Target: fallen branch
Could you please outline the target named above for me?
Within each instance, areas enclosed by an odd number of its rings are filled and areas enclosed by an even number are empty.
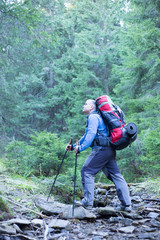
[[[152,212],[156,212],[160,213],[160,209],[159,209],[152,207],[154,208],[149,207],[151,208],[147,207],[143,209],[145,210],[144,211]]]
[[[43,218],[46,218],[46,215],[44,215],[35,211],[30,209],[15,202],[14,201],[7,198],[1,195],[0,196],[1,197],[9,202],[13,203],[13,204],[18,206],[22,208],[24,208],[29,211],[35,213],[37,215],[38,215]]]
[[[13,235],[13,237],[22,237],[22,239],[31,240],[35,240],[35,238],[32,238],[28,236],[21,234],[16,234],[18,235]],[[10,239],[10,238],[9,237],[9,239]]]
[[[155,199],[149,198],[145,198],[142,200],[149,201],[155,201],[160,202],[160,199]]]
[[[48,226],[43,219],[45,231],[44,234],[44,240],[48,240],[49,227]]]

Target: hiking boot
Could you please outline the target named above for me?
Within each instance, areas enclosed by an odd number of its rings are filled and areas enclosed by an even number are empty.
[[[81,206],[88,210],[92,210],[92,205],[88,205],[86,204],[81,201],[75,201],[75,206],[77,207]]]
[[[120,211],[131,212],[132,210],[132,209],[131,205],[127,206],[121,205],[119,207],[115,208],[115,210]]]

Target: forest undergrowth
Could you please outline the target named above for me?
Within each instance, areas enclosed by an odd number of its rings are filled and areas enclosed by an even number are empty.
[[[47,178],[48,177],[37,177],[33,176],[29,177],[24,177],[11,173],[0,163],[0,204],[1,220],[10,217],[17,216],[18,212],[23,215],[23,214],[29,218],[36,214],[34,212],[40,213],[34,203],[35,197],[39,196],[47,198],[54,180],[55,176]],[[60,179],[63,179],[61,175],[60,175],[50,196],[52,198],[60,202],[63,202],[68,204],[72,204],[73,190],[73,186],[68,187],[65,182],[60,182]],[[146,179],[142,182],[138,183],[136,192],[143,190],[147,192],[154,198],[160,198],[160,187],[159,183],[160,181],[160,177],[154,179],[150,178]],[[76,194],[76,198],[79,199],[82,197],[82,188],[77,188]]]

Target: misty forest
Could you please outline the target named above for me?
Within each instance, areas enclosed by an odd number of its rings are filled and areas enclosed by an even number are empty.
[[[112,239],[116,240],[141,239],[158,239],[160,223],[160,210],[159,206],[160,198],[160,94],[160,0],[0,0],[0,7],[0,240],[20,240],[24,239],[45,240],[57,239],[62,240],[84,239],[89,240]],[[116,152],[116,159],[120,170],[129,186],[133,204],[133,212],[128,215],[110,209],[117,204],[116,192],[113,183],[106,178],[102,171],[95,176],[95,199],[93,212],[88,212],[83,208],[77,218],[82,221],[76,222],[60,222],[60,226],[54,226],[53,221],[70,218],[70,215],[66,217],[63,204],[74,204],[74,197],[78,200],[82,199],[81,168],[85,160],[91,151],[91,147],[76,155],[74,151],[68,152],[64,150],[71,137],[74,143],[84,135],[86,126],[86,116],[82,110],[87,99],[96,99],[103,95],[107,95],[123,110],[127,123],[135,123],[138,128],[138,134],[136,140],[130,145],[122,150]],[[48,218],[49,209],[45,210],[47,196],[60,202],[61,210],[54,208]],[[46,199],[39,202],[33,203],[33,199],[38,195]],[[2,222],[10,218],[12,222]],[[98,207],[106,207],[104,211]],[[106,211],[109,204],[109,213]]]
[[[138,128],[138,137],[131,145],[124,149],[116,152],[117,163],[122,174],[128,183],[134,183],[151,182],[150,189],[157,187],[160,194],[159,182],[160,166],[160,0],[154,0],[35,0],[0,0],[0,7],[0,176],[1,180],[13,187],[11,182],[21,178],[22,183],[15,187],[34,194],[42,191],[42,183],[46,184],[43,193],[47,196],[65,153],[65,148],[71,137],[74,143],[84,135],[86,126],[86,116],[82,111],[86,99],[95,99],[102,95],[107,95],[123,110],[127,123],[134,122]],[[56,194],[65,196],[65,202],[72,202],[73,188],[75,176],[75,151],[66,154],[57,179],[56,187],[50,195]],[[76,195],[80,198],[82,190],[80,169],[92,149],[89,148],[77,155]],[[95,183],[113,184],[105,176],[102,171],[95,176]],[[0,191],[0,196],[9,196],[8,190],[2,184]],[[25,181],[34,181],[41,189],[35,190]]]
[[[56,173],[64,153],[66,144],[72,136],[74,142],[84,134],[86,122],[86,116],[82,114],[82,108],[85,101],[90,98],[94,99],[102,95],[109,95],[114,103],[120,106],[124,113],[127,122],[135,122],[138,127],[138,136],[136,141],[130,146],[121,151],[117,151],[117,161],[121,171],[128,181],[140,181],[146,178],[155,178],[159,176],[160,164],[160,80],[160,51],[160,2],[156,0],[111,1],[97,0],[72,0],[68,1],[62,0],[28,0],[20,1],[1,0],[0,5],[0,97],[0,144],[1,162],[13,173],[27,177],[32,175],[50,177]],[[74,171],[74,153],[69,153],[61,172],[64,177],[72,178]],[[80,168],[90,150],[90,148],[79,155],[78,168]]]

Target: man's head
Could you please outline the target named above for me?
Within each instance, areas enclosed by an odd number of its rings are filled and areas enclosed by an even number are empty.
[[[84,112],[87,116],[90,112],[95,111],[96,111],[96,104],[95,100],[89,99],[85,102],[85,103],[83,107],[83,114]]]

